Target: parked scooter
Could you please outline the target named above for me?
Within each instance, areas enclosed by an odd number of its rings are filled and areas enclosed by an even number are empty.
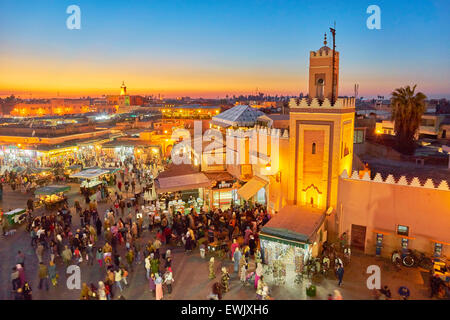
[[[394,251],[392,255],[392,262],[399,265],[399,258],[402,265],[409,267],[416,267],[418,266],[428,270],[431,270],[433,267],[433,263],[432,259],[428,257],[423,253],[419,252],[416,250],[412,250],[406,249],[401,254],[399,250]]]
[[[400,271],[401,269],[402,260],[400,252],[397,250],[396,250],[392,253],[391,260],[393,264],[396,269],[396,271]]]

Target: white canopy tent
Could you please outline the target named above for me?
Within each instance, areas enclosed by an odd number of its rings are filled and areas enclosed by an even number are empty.
[[[68,177],[73,178],[77,178],[90,180],[99,178],[100,177],[103,175],[107,174],[111,171],[107,170],[101,169],[87,169],[74,174],[73,174]]]

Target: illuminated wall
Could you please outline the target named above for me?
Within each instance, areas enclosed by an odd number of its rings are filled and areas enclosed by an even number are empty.
[[[52,99],[47,103],[19,103],[14,106],[10,113],[11,116],[25,117],[36,116],[61,115],[86,113],[90,112],[95,111],[95,107],[91,107],[89,100],[75,99]]]
[[[387,257],[391,255],[392,251],[401,248],[401,236],[397,234],[396,226],[400,225],[409,227],[409,248],[415,249],[428,254],[433,254],[435,242],[443,244],[443,254],[448,256],[450,252],[450,189],[447,181],[433,180],[429,179],[425,182],[419,182],[417,178],[408,180],[404,177],[397,177],[389,176],[384,179],[377,173],[373,179],[367,176],[361,179],[356,172],[350,177],[346,173],[339,178],[339,188],[337,218],[340,233],[347,232],[351,240],[352,225],[366,227],[365,237],[363,241],[365,253],[370,254],[375,254],[376,238],[376,232],[384,233],[381,255]]]

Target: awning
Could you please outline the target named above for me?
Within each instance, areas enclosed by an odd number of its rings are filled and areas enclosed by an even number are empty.
[[[231,125],[217,120],[212,120],[211,119],[210,124],[224,128],[228,128],[232,126]]]
[[[245,200],[248,200],[253,196],[262,188],[266,186],[268,182],[256,176],[255,176],[250,180],[243,186],[239,189],[238,190],[238,195]]]
[[[317,232],[325,221],[325,210],[303,206],[288,205],[284,207],[265,224],[261,230],[260,235],[265,235],[266,237],[279,238],[287,241],[305,243],[312,243],[314,240]]]
[[[69,177],[72,178],[91,179],[94,179],[99,177],[105,174],[109,174],[109,172],[108,170],[98,169],[86,169],[88,170],[84,170],[75,174],[70,175]]]
[[[46,186],[36,189],[35,191],[35,195],[50,195],[68,191],[70,190],[70,186],[60,185],[48,185],[50,186]]]
[[[103,183],[103,181],[98,180],[94,180],[88,181],[90,180],[86,180],[81,183],[80,187],[85,188],[92,188],[97,186]]]
[[[158,178],[155,180],[158,193],[171,192],[196,189],[201,188],[206,188],[211,186],[211,182],[204,173],[194,173],[192,174],[166,177]]]

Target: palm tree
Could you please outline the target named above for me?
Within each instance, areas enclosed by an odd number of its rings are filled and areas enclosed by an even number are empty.
[[[411,88],[408,84],[408,86],[395,89],[392,95],[391,101],[392,113],[392,119],[394,122],[394,129],[399,150],[407,154],[413,154],[415,147],[414,139],[416,133],[419,128],[421,122],[421,118],[426,109],[425,102],[426,97],[421,91],[415,94],[416,84]]]

